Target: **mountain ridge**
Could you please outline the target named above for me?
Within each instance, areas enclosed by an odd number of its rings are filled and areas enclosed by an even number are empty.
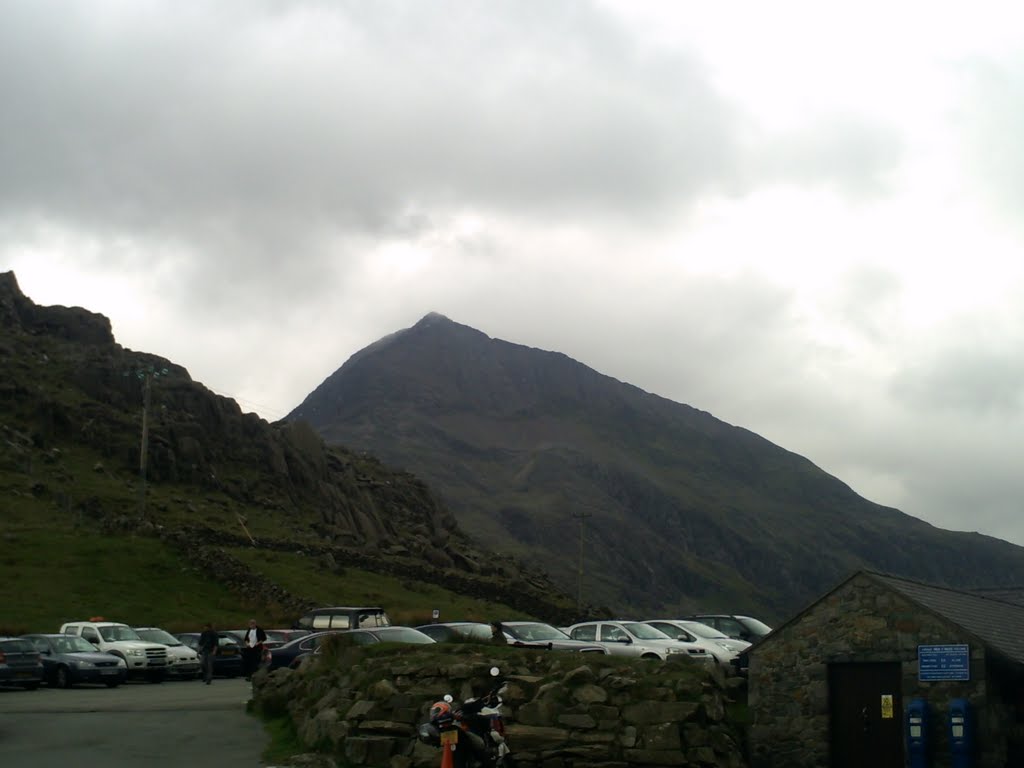
[[[287,420],[308,420],[327,441],[366,450],[425,479],[444,498],[462,526],[492,546],[510,552],[551,573],[565,590],[580,589],[579,567],[571,553],[578,547],[580,516],[584,525],[584,592],[620,611],[754,609],[774,618],[785,615],[851,571],[862,566],[958,586],[992,586],[1024,563],[1024,549],[992,537],[947,531],[868,500],[806,458],[697,408],[670,400],[598,372],[560,352],[540,350],[498,339],[433,312],[415,324],[355,353],[288,415]]]

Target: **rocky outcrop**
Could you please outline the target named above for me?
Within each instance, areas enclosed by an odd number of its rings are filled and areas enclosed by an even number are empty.
[[[86,344],[113,344],[114,340],[109,319],[81,308],[60,306],[42,307],[36,305],[22,293],[13,272],[0,273],[0,325],[20,330],[25,333],[51,335],[65,340]]]
[[[115,343],[108,318],[77,308],[38,306],[23,295],[12,272],[0,273],[0,427],[11,439],[0,440],[0,473],[10,473],[14,487],[31,488],[32,504],[57,507],[71,518],[87,519],[112,532],[175,534],[196,567],[261,605],[271,601],[290,613],[307,601],[257,578],[244,577],[245,566],[222,556],[225,568],[216,568],[218,539],[226,546],[256,546],[333,557],[337,563],[439,585],[518,608],[527,614],[560,621],[572,618],[565,609],[573,603],[542,574],[529,574],[510,559],[485,551],[459,528],[453,516],[422,479],[386,466],[373,456],[329,445],[306,423],[269,423],[191,379],[187,370],[155,355],[127,350]],[[246,520],[259,520],[246,539],[235,536]],[[147,426],[144,450],[141,437],[144,412]]]
[[[490,689],[489,668],[497,664],[508,681],[503,696],[507,739],[518,765],[526,768],[645,768],[649,766],[697,766],[743,768],[742,731],[726,715],[732,688],[720,674],[697,667],[687,659],[666,662],[462,644],[423,648],[370,649],[343,648],[332,642],[319,657],[296,670],[283,669],[257,675],[254,681],[254,705],[265,718],[288,717],[305,749],[318,755],[319,763],[383,768],[435,768],[440,759],[437,749],[421,743],[414,737],[431,704],[450,692],[459,701]],[[315,757],[308,754],[295,764],[314,764]]]

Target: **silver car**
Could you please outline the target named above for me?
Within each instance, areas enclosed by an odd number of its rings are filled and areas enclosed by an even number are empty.
[[[628,621],[592,621],[573,625],[568,628],[568,634],[573,639],[588,642],[595,642],[606,648],[610,654],[636,656],[644,658],[665,660],[670,657],[687,655],[696,661],[705,662],[713,662],[714,658],[703,649],[696,648],[688,649],[662,632],[642,622]]]
[[[731,638],[716,629],[695,621],[660,619],[643,622],[661,631],[687,647],[702,648],[713,657],[720,667],[729,668],[740,653],[752,644],[748,642]]]

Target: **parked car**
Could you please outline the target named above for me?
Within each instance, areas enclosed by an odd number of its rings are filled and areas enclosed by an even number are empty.
[[[437,642],[475,642],[486,643],[491,641],[492,631],[489,624],[478,622],[462,621],[460,622],[448,622],[427,624],[416,627],[417,630],[427,635]]]
[[[44,678],[48,685],[61,688],[69,688],[78,683],[102,684],[113,689],[126,681],[128,675],[127,666],[124,660],[110,653],[98,651],[88,642],[79,636],[56,634],[31,634],[23,636],[41,656]]]
[[[106,621],[79,621],[62,624],[60,634],[80,636],[101,651],[109,652],[122,658],[127,665],[129,677],[142,676],[153,682],[162,682],[166,675],[168,652],[164,645],[144,641],[128,624]]]
[[[0,685],[13,685],[29,690],[36,690],[44,679],[44,669],[40,654],[30,642],[22,638],[8,637],[0,637]]]
[[[371,628],[391,626],[391,622],[383,607],[362,607],[336,606],[312,609],[303,615],[295,624],[293,629],[305,629],[311,632],[327,630],[343,630],[361,628]]]
[[[574,639],[592,643],[596,642],[606,648],[610,654],[636,656],[644,658],[665,660],[670,657],[687,655],[695,660],[710,662],[714,659],[702,649],[694,649],[694,654],[660,631],[641,622],[629,621],[593,621],[572,625],[569,629],[569,636]]]
[[[241,646],[237,640],[227,632],[221,630],[218,634],[218,652],[213,661],[213,672],[214,676],[231,678],[239,676],[243,673],[243,666]],[[181,633],[174,635],[185,645],[198,653],[199,647],[200,631],[199,632]]]
[[[316,650],[324,638],[339,633],[335,631],[325,631],[323,632],[316,632],[296,639],[270,650],[270,661],[268,668],[272,670],[282,667],[289,667],[297,657],[311,653]]]
[[[277,647],[293,640],[310,634],[310,630],[290,629],[265,629],[266,639],[263,647],[270,649]],[[248,629],[234,629],[232,630],[225,630],[230,634],[243,646]]]
[[[701,648],[713,656],[717,664],[724,669],[730,669],[741,652],[751,646],[748,642],[728,637],[716,629],[695,621],[658,619],[644,622],[687,646]]]
[[[685,619],[699,622],[715,628],[729,637],[754,643],[772,631],[770,627],[757,619],[744,615],[720,614],[697,614],[683,617]]]
[[[603,646],[595,642],[587,642],[571,638],[561,630],[549,624],[540,622],[520,621],[508,621],[501,624],[503,630],[511,645],[526,647],[544,647],[555,650],[567,650],[586,653],[610,654],[608,650]]]
[[[434,644],[435,640],[426,634],[414,628],[393,626],[373,629],[359,629],[342,633],[346,639],[358,645],[372,645],[380,643],[421,644]]]
[[[197,679],[201,674],[200,663],[198,653],[184,644],[173,635],[160,628],[154,627],[134,627],[135,630],[143,640],[161,644],[167,647],[168,662],[167,671],[168,676],[180,679]]]
[[[310,631],[305,629],[291,629],[271,629],[265,630],[267,635],[268,641],[284,645],[283,644],[310,634]]]
[[[347,642],[360,646],[373,645],[384,643],[411,644],[415,645],[434,644],[436,641],[424,633],[414,628],[406,627],[386,627],[388,628],[364,629],[328,634],[337,634]],[[293,658],[289,666],[296,667],[307,657],[321,654],[323,646],[321,641],[313,651],[300,654]]]

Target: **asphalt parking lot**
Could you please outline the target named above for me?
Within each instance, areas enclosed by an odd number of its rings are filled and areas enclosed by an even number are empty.
[[[0,764],[6,768],[65,768],[69,765],[101,765],[105,768],[135,768],[142,764],[153,768],[215,765],[219,768],[256,768],[267,741],[261,721],[244,711],[251,692],[251,683],[240,679],[216,679],[209,687],[198,681],[175,681],[156,684],[133,682],[111,689],[101,686],[78,686],[69,690],[46,688],[30,691],[0,687]]]

